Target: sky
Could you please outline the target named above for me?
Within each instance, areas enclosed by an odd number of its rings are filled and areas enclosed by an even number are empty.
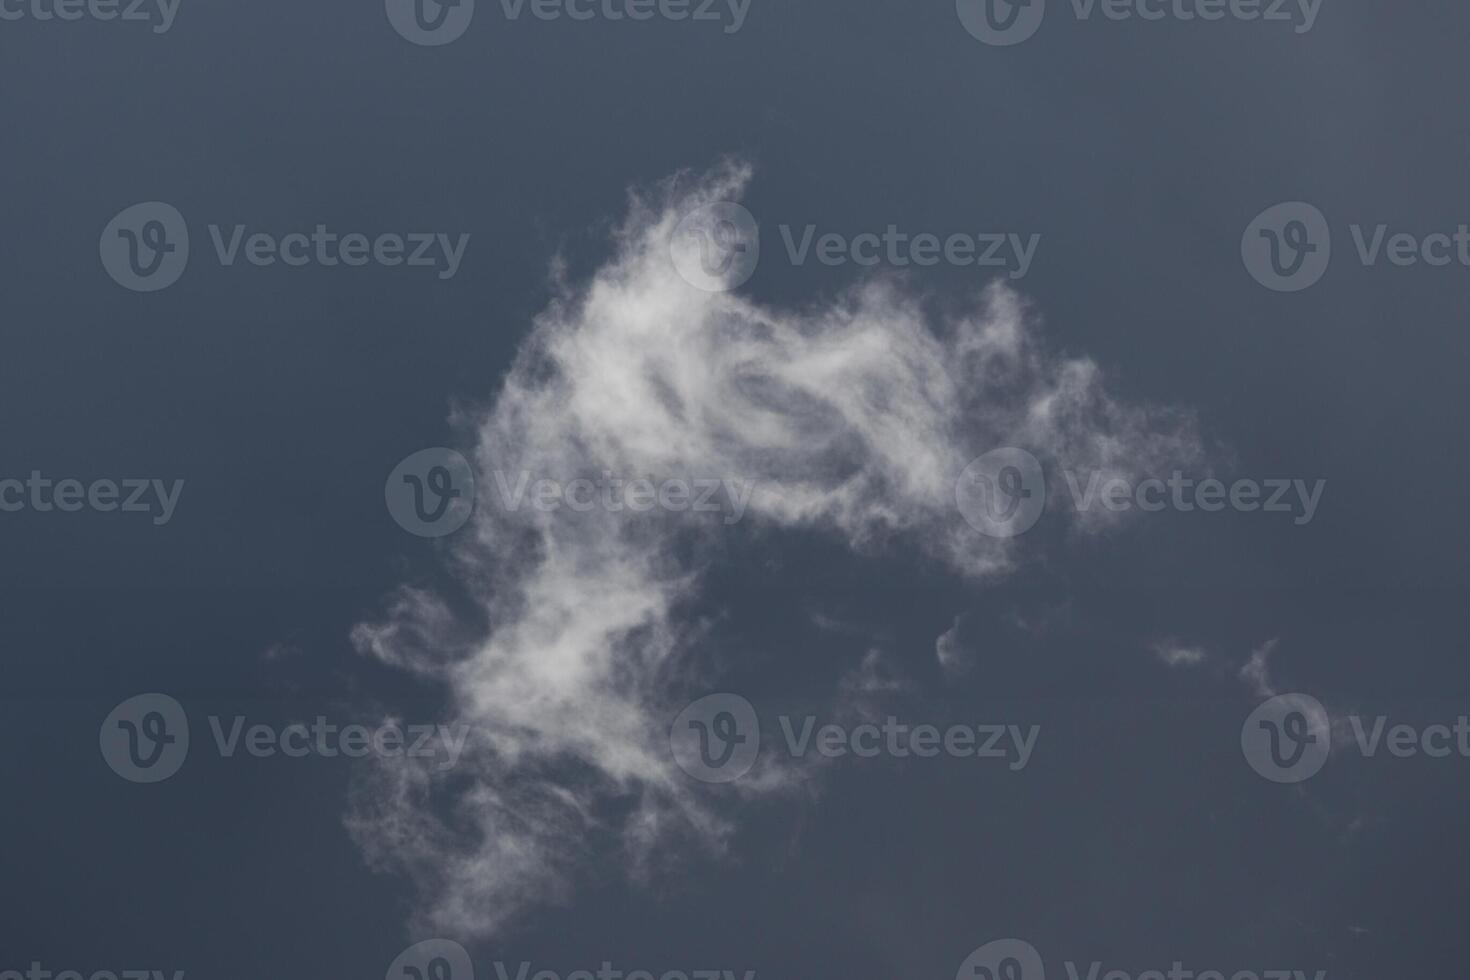
[[[924,0],[918,3],[434,0],[312,5],[0,0],[0,121],[9,135],[0,237],[0,655],[3,659],[0,976],[369,977],[409,980],[793,980],[1454,976],[1470,951],[1457,915],[1469,895],[1458,819],[1470,801],[1464,398],[1470,222],[1458,67],[1470,14],[1462,4],[1367,5],[1338,0]]]

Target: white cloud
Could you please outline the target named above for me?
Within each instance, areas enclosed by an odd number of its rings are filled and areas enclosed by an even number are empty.
[[[1273,697],[1279,693],[1274,686],[1270,677],[1269,660],[1279,643],[1279,638],[1272,638],[1253,651],[1248,660],[1239,672],[1239,677],[1251,688],[1255,695],[1263,699]]]
[[[1194,667],[1204,664],[1209,658],[1207,652],[1199,645],[1189,645],[1174,639],[1164,639],[1156,642],[1153,646],[1153,651],[1157,659],[1170,667]]]
[[[961,625],[964,617],[956,617],[951,628],[936,639],[936,656],[945,673],[952,676],[965,673],[974,666],[974,656],[972,651],[966,647],[960,637]]]
[[[569,283],[539,318],[492,407],[476,420],[478,473],[526,473],[567,483],[579,477],[720,478],[755,482],[745,521],[765,530],[811,528],[844,543],[855,555],[873,554],[900,535],[969,580],[993,580],[1015,567],[1023,541],[984,537],[954,512],[954,481],[970,459],[998,446],[1018,445],[1062,465],[1132,475],[1193,459],[1200,450],[1190,420],[1178,412],[1119,404],[1107,394],[1095,363],[1047,353],[1019,296],[995,285],[964,316],[939,321],[898,281],[870,281],[825,307],[796,312],[759,305],[741,294],[700,292],[678,277],[669,254],[669,236],[684,209],[740,197],[751,174],[734,163],[698,180],[674,181],[634,199],[609,259],[586,283]],[[355,631],[361,650],[446,684],[459,717],[477,730],[459,770],[445,777],[406,765],[384,767],[358,794],[348,825],[375,864],[407,872],[421,885],[427,921],[460,934],[496,932],[530,906],[567,899],[582,874],[613,864],[636,875],[691,843],[720,848],[746,802],[794,783],[764,758],[752,773],[720,792],[688,781],[668,757],[666,724],[689,697],[708,691],[720,672],[688,611],[724,538],[744,531],[690,512],[504,508],[492,477],[482,476],[476,518],[458,540],[450,569],[475,608],[457,614],[450,600],[405,587],[382,619]],[[833,698],[869,693],[884,680],[871,657]]]

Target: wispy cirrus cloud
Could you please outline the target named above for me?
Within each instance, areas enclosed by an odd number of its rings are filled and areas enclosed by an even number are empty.
[[[1203,647],[1197,644],[1191,644],[1172,638],[1156,641],[1152,646],[1152,652],[1159,661],[1171,667],[1195,667],[1205,664],[1209,659],[1209,655]]]
[[[568,899],[582,877],[608,867],[637,876],[682,845],[720,848],[751,801],[790,786],[788,775],[765,765],[720,791],[688,782],[669,757],[666,726],[683,702],[719,677],[691,608],[729,535],[797,529],[820,532],[863,557],[902,539],[961,577],[984,582],[1003,577],[1021,561],[1020,542],[983,536],[955,512],[955,481],[969,460],[998,446],[1019,445],[1069,466],[1119,473],[1149,472],[1199,455],[1199,440],[1187,414],[1116,401],[1094,362],[1047,351],[1020,296],[999,285],[985,291],[966,315],[937,320],[901,281],[870,280],[825,306],[798,312],[765,306],[734,292],[703,292],[680,278],[670,257],[670,234],[688,208],[740,198],[752,174],[734,162],[698,179],[686,175],[633,197],[609,259],[584,282],[566,282],[534,326],[492,406],[474,420],[477,469],[569,481],[609,474],[658,480],[721,477],[754,485],[742,527],[687,512],[506,508],[492,479],[482,479],[475,521],[458,541],[449,565],[462,601],[408,586],[393,596],[383,617],[354,631],[362,651],[444,684],[459,718],[479,733],[457,773],[445,776],[402,763],[384,766],[358,791],[348,824],[373,863],[410,874],[428,900],[426,919],[462,934],[495,933],[531,906]],[[832,693],[835,701],[872,691],[872,654]]]
[[[1250,688],[1256,697],[1263,698],[1273,697],[1279,694],[1271,678],[1270,659],[1279,644],[1279,638],[1271,638],[1254,649],[1238,673],[1238,678]]]

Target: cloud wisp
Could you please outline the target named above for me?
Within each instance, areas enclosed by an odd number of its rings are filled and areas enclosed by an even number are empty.
[[[902,281],[868,281],[826,305],[797,312],[758,304],[739,292],[702,292],[679,277],[669,249],[680,215],[707,204],[739,200],[751,175],[740,163],[634,194],[607,261],[584,282],[560,282],[557,297],[537,319],[493,404],[472,418],[478,473],[524,473],[566,484],[582,479],[733,480],[752,488],[742,524],[706,519],[693,510],[507,507],[493,477],[482,476],[475,521],[457,537],[449,563],[455,596],[405,586],[378,620],[358,626],[354,640],[365,653],[444,684],[458,718],[476,732],[457,771],[446,776],[403,762],[382,765],[357,791],[348,824],[373,864],[408,874],[422,888],[425,922],[466,935],[500,932],[530,907],[567,900],[584,877],[611,869],[634,876],[655,872],[670,855],[723,846],[746,807],[799,781],[764,762],[740,782],[716,788],[688,781],[669,757],[667,725],[684,701],[715,688],[721,670],[691,609],[730,535],[801,530],[825,534],[861,558],[900,540],[966,579],[994,582],[1018,566],[1022,543],[980,535],[955,511],[955,481],[970,460],[998,446],[1021,446],[1071,467],[1132,476],[1191,461],[1201,450],[1187,413],[1122,403],[1109,395],[1096,363],[1047,351],[1021,298],[994,285],[962,316],[936,318]]]

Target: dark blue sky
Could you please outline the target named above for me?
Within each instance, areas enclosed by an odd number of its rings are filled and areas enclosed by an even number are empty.
[[[1327,970],[1332,980],[1464,972],[1466,758],[1350,758],[1296,787],[1263,781],[1241,759],[1239,728],[1261,694],[1237,675],[1268,640],[1272,690],[1313,692],[1333,710],[1429,725],[1467,713],[1465,331],[1470,267],[1361,262],[1352,226],[1425,236],[1470,224],[1462,70],[1470,10],[1450,0],[1391,5],[1326,0],[1310,32],[1267,22],[1078,19],[1069,0],[1051,0],[1037,35],[1011,48],[982,44],[963,28],[953,3],[752,2],[744,24],[508,19],[499,3],[481,0],[462,38],[421,47],[396,34],[380,4],[182,3],[167,33],[132,22],[0,20],[0,121],[8,135],[0,237],[0,478],[186,481],[170,521],[123,512],[0,511],[0,648],[3,700],[0,969],[183,970],[192,978],[379,976],[409,943],[435,937],[411,922],[433,902],[399,873],[374,873],[342,823],[359,782],[348,759],[219,759],[204,719],[443,718],[445,690],[361,654],[348,638],[402,582],[463,590],[441,547],[403,532],[384,507],[384,479],[403,457],[430,446],[473,446],[449,415],[490,405],[553,288],[554,262],[576,283],[609,261],[631,190],[735,156],[754,168],[743,203],[762,223],[762,263],[739,295],[778,310],[833,307],[865,270],[789,261],[778,231],[1039,234],[1040,247],[1019,291],[1050,351],[1095,359],[1119,400],[1192,409],[1222,476],[1327,481],[1310,524],[1259,513],[1158,513],[1097,536],[1041,525],[1014,576],[982,583],[953,573],[901,539],[855,558],[822,531],[742,527],[721,546],[695,610],[725,668],[707,689],[741,691],[773,718],[836,684],[874,646],[911,681],[911,718],[1040,724],[1037,759],[1021,774],[954,759],[838,763],[795,799],[718,805],[737,825],[725,858],[670,843],[650,881],[632,879],[615,843],[591,838],[560,904],[535,904],[510,928],[461,938],[483,980],[498,961],[566,972],[580,968],[757,970],[757,977],[948,979],[976,946],[1015,936],[1041,949],[1049,977],[1102,960],[1106,969]],[[469,235],[454,277],[421,267],[221,266],[208,225],[259,231]],[[186,704],[194,746],[181,774],[153,786],[120,780],[98,754],[98,724],[124,698],[158,690]],[[152,293],[124,290],[102,268],[98,235],[123,208],[153,200],[176,206],[190,227],[190,263],[177,283]],[[1293,294],[1262,288],[1241,261],[1241,233],[1269,206],[1309,201],[1331,224],[1332,262],[1319,283]],[[975,303],[991,272],[942,264],[901,274],[936,322]],[[953,628],[972,668],[951,677],[935,661],[935,639]],[[1153,646],[1166,640],[1208,651],[1199,669],[1163,664]]]

